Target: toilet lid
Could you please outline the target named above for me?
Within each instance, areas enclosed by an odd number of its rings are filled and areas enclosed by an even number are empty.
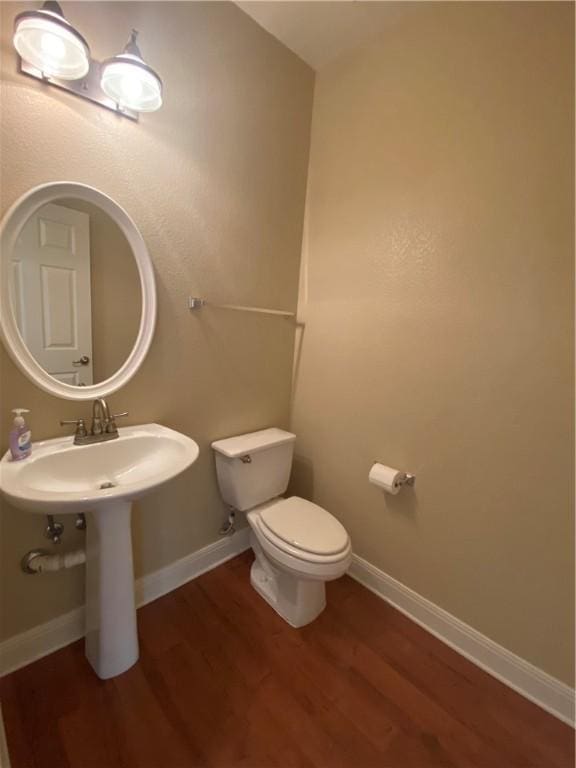
[[[304,551],[322,555],[331,555],[342,551],[348,546],[348,535],[345,529],[338,520],[320,506],[298,497],[290,497],[261,511],[260,518],[266,528],[282,540]]]

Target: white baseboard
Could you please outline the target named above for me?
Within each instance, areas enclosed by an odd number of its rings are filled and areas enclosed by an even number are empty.
[[[135,584],[136,605],[139,607],[155,600],[243,552],[250,548],[249,533],[249,526],[239,530],[231,536],[223,538],[167,566],[137,580]]]
[[[571,688],[498,644],[358,556],[354,555],[349,575],[459,653],[511,688],[569,725],[574,725],[574,709],[575,691]]]
[[[249,527],[238,531],[232,536],[221,539],[157,571],[138,579],[135,584],[136,605],[140,607],[156,599],[221,564],[249,548]],[[84,633],[84,608],[78,608],[55,619],[8,639],[0,644],[0,676],[6,675],[83,637]]]

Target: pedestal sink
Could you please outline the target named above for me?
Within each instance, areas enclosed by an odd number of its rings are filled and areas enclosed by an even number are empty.
[[[122,673],[138,660],[138,649],[130,520],[132,502],[178,475],[194,463],[199,453],[198,445],[190,438],[166,427],[151,424],[120,429],[118,440],[82,446],[73,445],[72,438],[60,438],[34,443],[31,457],[14,463],[7,452],[0,463],[0,490],[13,506],[36,513],[57,515],[88,512],[86,555],[86,656],[99,677],[106,679]]]

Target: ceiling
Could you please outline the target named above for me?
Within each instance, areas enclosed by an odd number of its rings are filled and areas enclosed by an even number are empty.
[[[317,71],[345,51],[362,44],[372,37],[395,24],[401,16],[405,15],[412,3],[406,2],[362,2],[343,0],[259,0],[236,2],[238,6],[264,28]]]

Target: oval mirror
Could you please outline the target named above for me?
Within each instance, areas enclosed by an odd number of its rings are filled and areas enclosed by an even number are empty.
[[[143,362],[153,337],[156,314],[156,293],[153,269],[144,240],[131,218],[113,199],[91,187],[69,181],[42,185],[29,191],[12,206],[2,221],[0,236],[1,251],[0,276],[0,331],[9,354],[24,374],[42,389],[56,396],[74,400],[87,400],[109,395],[127,383]]]

